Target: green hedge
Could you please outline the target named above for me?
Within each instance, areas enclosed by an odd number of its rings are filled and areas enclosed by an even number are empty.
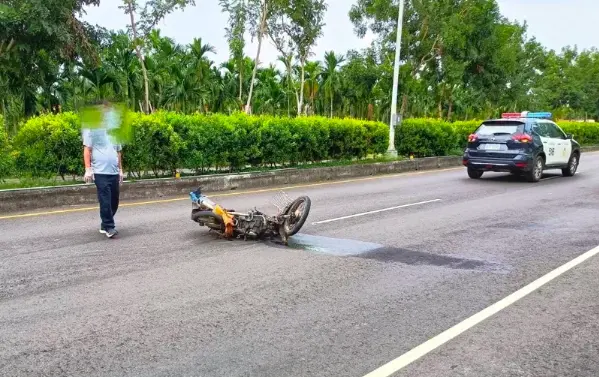
[[[573,135],[574,139],[582,145],[599,145],[599,123],[595,123],[573,122],[566,121],[562,122],[556,122],[565,132]]]
[[[0,129],[0,181],[1,181],[8,177],[13,173],[14,167],[14,160],[11,147],[8,136],[3,126]],[[0,125],[2,118],[0,115]]]
[[[246,167],[287,166],[329,160],[348,160],[383,154],[388,147],[388,126],[382,123],[350,119],[331,119],[323,117],[307,117],[293,118],[266,116],[249,116],[244,114],[224,115],[185,115],[169,112],[160,112],[150,115],[128,112],[120,134],[125,137],[124,162],[125,170],[137,176],[147,172],[157,175],[161,172],[173,172],[178,169],[190,169],[198,173],[213,171],[238,171]],[[0,179],[16,172],[19,176],[40,178],[57,176],[80,176],[83,172],[81,130],[81,121],[75,113],[64,113],[57,115],[46,115],[30,119],[21,127],[11,144],[4,131],[0,132]],[[460,154],[466,144],[467,136],[473,132],[481,122],[471,121],[450,123],[433,119],[406,119],[396,131],[396,146],[400,155],[419,157]],[[599,145],[599,123],[558,122],[565,132],[570,133],[583,145]]]
[[[38,178],[47,177],[73,175],[83,174],[83,165],[81,131],[77,115],[69,113],[57,115],[46,115],[29,119],[20,129],[13,142],[13,146],[16,153],[16,164],[19,172],[23,175]]]
[[[124,164],[127,171],[137,175],[146,172],[173,172],[177,169],[191,169],[197,172],[220,170],[237,171],[248,166],[288,166],[302,163],[335,160],[357,159],[385,153],[388,143],[388,127],[382,123],[348,119],[332,119],[320,117],[286,118],[267,116],[249,116],[244,114],[224,115],[185,115],[169,112],[159,112],[154,114],[128,113],[120,134],[124,137]],[[55,175],[79,175],[83,173],[81,130],[80,118],[72,112],[56,115],[46,115],[28,120],[19,131],[14,140],[18,170],[21,176],[47,177]]]
[[[417,157],[422,157],[460,154],[466,145],[468,135],[474,132],[482,121],[464,121],[451,123],[435,119],[405,119],[396,132],[396,147],[400,155],[413,155]],[[558,121],[557,123],[565,132],[571,134],[582,145],[599,145],[599,123],[591,123]]]

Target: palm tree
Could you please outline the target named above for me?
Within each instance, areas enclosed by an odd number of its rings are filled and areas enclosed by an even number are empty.
[[[287,55],[285,56],[280,56],[276,59],[280,62],[283,63],[286,69],[286,73],[283,79],[287,84],[287,89],[286,93],[288,105],[288,116],[291,116],[291,106],[290,104],[292,95],[295,94],[296,99],[296,103],[299,103],[299,94],[294,90],[292,88],[294,84],[293,71],[293,55]]]
[[[281,85],[281,74],[272,63],[268,67],[263,69],[259,69],[257,73],[255,101],[257,113],[270,113],[274,115],[278,114],[284,99],[285,95]]]
[[[202,108],[205,103],[208,96],[208,88],[202,86],[194,72],[194,66],[171,65],[169,73],[174,80],[165,87],[164,103],[170,109],[187,113],[198,108]]]
[[[131,107],[136,108],[136,102],[137,98],[142,98],[141,90],[143,85],[141,68],[135,52],[132,46],[128,35],[122,31],[117,34],[112,35],[110,48],[105,49],[104,58],[105,63],[114,71],[124,88],[124,96]]]
[[[341,55],[336,55],[333,51],[325,52],[325,66],[323,74],[323,86],[325,91],[325,95],[330,99],[330,117],[333,118],[334,104],[334,100],[336,92],[341,86],[341,75],[338,70],[341,65],[346,59]]]
[[[307,62],[305,66],[305,73],[304,92],[306,93],[306,97],[309,98],[311,104],[311,108],[310,110],[313,114],[315,110],[314,103],[316,97],[318,93],[320,85],[319,82],[322,72],[322,67],[320,62]]]
[[[120,84],[116,76],[105,66],[93,67],[88,67],[84,65],[80,65],[79,73],[84,80],[84,88],[86,88],[86,92],[93,95],[97,99],[106,97],[110,88],[115,92],[118,92],[120,88]]]
[[[209,74],[210,69],[206,55],[210,53],[216,54],[216,50],[215,47],[209,44],[203,44],[202,39],[200,38],[194,38],[193,42],[189,46],[189,54],[191,58],[191,63],[196,71],[199,79],[203,83]]]

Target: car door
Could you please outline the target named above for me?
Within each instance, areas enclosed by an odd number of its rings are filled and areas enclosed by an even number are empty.
[[[555,139],[556,145],[556,163],[564,165],[568,163],[571,155],[572,149],[572,145],[571,140],[567,139],[566,135],[556,123],[550,122],[548,126],[553,139]]]
[[[556,152],[556,140],[552,136],[550,129],[547,122],[539,120],[535,126],[533,127],[533,131],[539,136],[543,144],[543,149],[546,158],[545,165],[553,165],[557,163]]]

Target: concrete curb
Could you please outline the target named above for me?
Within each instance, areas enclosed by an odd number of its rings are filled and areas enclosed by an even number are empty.
[[[389,174],[395,174],[421,170],[431,170],[458,167],[462,166],[462,156],[447,156],[445,157],[433,157],[383,163],[361,164],[343,166],[300,169],[283,169],[270,171],[227,175],[213,175],[197,177],[186,177],[179,179],[162,179],[126,182],[121,189],[121,201],[149,200],[188,195],[190,191],[200,187],[207,192],[217,192],[313,183]],[[40,188],[0,190],[0,214],[32,211],[69,206],[97,205],[95,185],[76,185]],[[599,151],[599,147],[582,148],[584,152]]]
[[[188,195],[191,190],[201,187],[207,192],[218,192],[234,190],[243,190],[299,184],[315,183],[328,181],[388,174],[395,174],[413,171],[441,169],[461,166],[461,157],[434,157],[384,163],[360,164],[344,166],[297,169],[284,169],[262,172],[225,175],[215,175],[195,177],[184,177],[180,179],[162,179],[125,182],[121,189],[121,201],[149,200]],[[5,190],[0,190],[0,214],[19,212],[23,212],[69,206],[96,205],[97,199],[95,185],[78,184],[66,186]]]

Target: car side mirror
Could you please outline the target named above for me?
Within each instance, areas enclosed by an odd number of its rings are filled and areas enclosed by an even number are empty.
[[[572,134],[566,134],[566,139],[572,139],[573,135],[572,137]]]

